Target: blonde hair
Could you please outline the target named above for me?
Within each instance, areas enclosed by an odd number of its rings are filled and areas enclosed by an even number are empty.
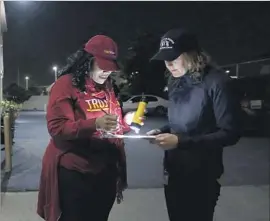
[[[210,56],[206,52],[202,51],[191,51],[189,52],[185,52],[182,54],[183,58],[184,67],[189,73],[200,72],[208,65],[210,65],[214,67],[218,67],[212,60]],[[167,77],[171,76],[171,74],[169,70],[167,68],[165,71],[165,77]]]
[[[206,52],[202,51],[189,51],[191,52],[186,52],[182,54],[183,56],[183,64],[185,69],[192,75],[195,73],[199,73],[203,72],[204,68],[209,65],[210,65],[214,67],[218,67],[211,59],[211,58]],[[174,78],[168,69],[167,68],[165,72],[165,76],[168,80],[168,82],[167,84],[168,88],[173,88],[176,83],[177,83],[177,78]]]
[[[207,54],[204,52],[195,51],[191,51],[189,52],[185,52],[182,54],[184,63],[184,66],[186,70],[191,73],[195,72],[199,72],[203,70],[211,61],[211,57]]]

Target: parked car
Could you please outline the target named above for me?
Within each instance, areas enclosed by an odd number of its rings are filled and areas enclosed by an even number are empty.
[[[245,134],[258,135],[265,135],[269,126],[266,122],[267,122],[270,116],[270,100],[269,91],[270,79],[270,75],[266,75],[264,76],[248,77],[237,79],[232,79],[232,85],[234,94],[238,99],[241,105],[242,111],[242,120],[244,132]]]
[[[168,104],[168,100],[165,99],[158,96],[152,95],[143,95],[145,97],[148,103],[147,105],[146,112],[148,114],[156,114],[160,116],[165,115],[167,112]],[[142,95],[138,95],[134,95],[124,101],[123,102],[123,112],[126,113],[132,111],[136,111],[139,103],[141,101],[142,97]]]

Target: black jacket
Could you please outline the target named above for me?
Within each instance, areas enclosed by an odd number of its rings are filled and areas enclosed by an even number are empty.
[[[168,112],[169,124],[161,129],[162,132],[169,132],[178,135],[179,139],[178,148],[172,150],[166,151],[164,163],[167,170],[171,173],[193,174],[206,173],[211,176],[219,177],[223,172],[223,166],[222,159],[223,147],[233,145],[240,139],[240,105],[236,100],[231,93],[229,85],[229,79],[224,72],[208,66],[202,73],[187,74],[180,78],[173,80],[168,87],[169,99],[169,105]]]

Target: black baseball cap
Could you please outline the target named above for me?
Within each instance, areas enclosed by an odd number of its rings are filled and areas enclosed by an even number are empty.
[[[196,36],[186,30],[182,29],[173,29],[169,31],[161,38],[160,44],[160,48],[158,52],[150,59],[153,60],[161,60],[172,61],[179,57],[182,53],[187,52],[194,50],[200,50]]]

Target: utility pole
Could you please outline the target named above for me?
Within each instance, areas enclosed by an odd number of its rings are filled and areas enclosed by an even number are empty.
[[[20,86],[20,71],[18,67],[17,74],[17,85]]]
[[[29,77],[27,75],[25,78],[26,83],[25,81],[25,89],[28,90],[29,88]]]
[[[58,70],[57,66],[55,66],[53,67],[55,78],[55,83],[57,80],[57,68]]]

